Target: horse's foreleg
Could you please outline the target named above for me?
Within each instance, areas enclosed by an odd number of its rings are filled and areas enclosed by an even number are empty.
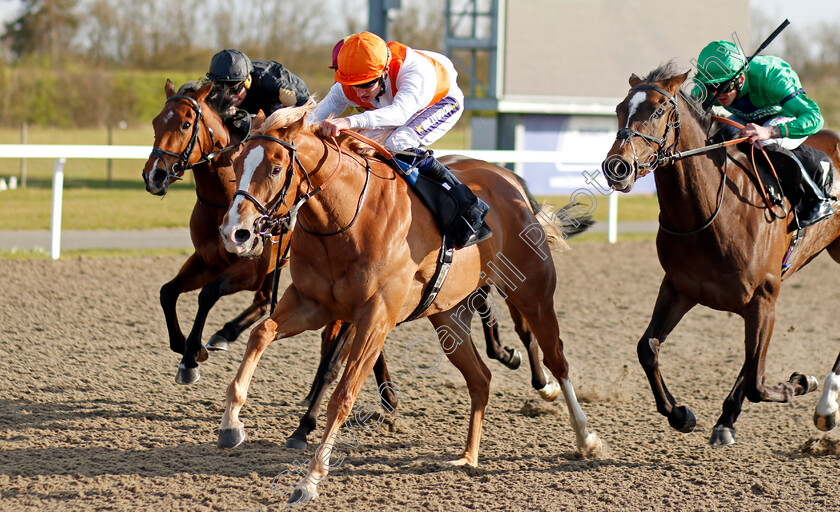
[[[239,413],[245,402],[249,385],[261,355],[273,340],[293,336],[306,330],[318,329],[330,320],[328,311],[320,305],[304,297],[291,285],[285,292],[272,316],[265,320],[251,332],[242,361],[235,377],[228,387],[226,394],[226,409],[221,421],[218,444],[220,448],[232,448],[242,443],[245,438],[244,424],[239,420]]]
[[[297,506],[305,503],[317,497],[317,485],[326,478],[329,471],[338,467],[341,461],[331,465],[331,455],[336,445],[341,441],[358,448],[357,430],[374,430],[382,421],[381,416],[376,416],[377,407],[366,403],[362,404],[364,412],[357,412],[354,417],[355,423],[347,420],[362,386],[369,375],[382,349],[387,333],[392,329],[394,324],[386,320],[385,307],[382,303],[365,309],[363,313],[356,316],[356,332],[342,377],[339,382],[328,403],[327,416],[322,442],[310,463],[306,477],[298,484],[288,500],[289,505]],[[348,427],[347,437],[338,433],[343,423]]]
[[[834,428],[840,420],[840,408],[838,405],[838,394],[840,394],[840,354],[837,359],[832,370],[827,376],[825,380],[823,393],[816,407],[814,418],[815,425],[821,430],[828,431]]]
[[[244,331],[267,313],[269,305],[272,284],[273,274],[268,274],[264,279],[262,287],[255,292],[253,301],[247,308],[236,317],[228,322],[220,329],[210,337],[206,345],[207,350],[228,350],[229,344],[235,341]]]
[[[221,297],[233,294],[248,288],[255,284],[253,275],[250,271],[250,267],[239,265],[228,269],[219,277],[210,282],[202,288],[198,298],[198,307],[192,328],[186,340],[185,351],[176,376],[176,382],[183,384],[190,384],[195,382],[200,378],[198,363],[206,360],[208,356],[207,350],[202,344],[203,331],[209,313]]]
[[[745,362],[732,390],[723,403],[722,412],[713,430],[709,443],[713,446],[725,446],[735,442],[735,433],[734,424],[742,409],[744,398],[754,402],[768,401],[773,402],[788,402],[795,396],[815,390],[818,384],[815,378],[796,373],[792,375],[789,381],[770,386],[765,384],[765,370],[766,356],[773,330],[775,315],[775,301],[778,294],[778,286],[774,292],[763,294],[757,292],[753,299],[741,313],[745,321]]]
[[[390,374],[388,370],[385,358],[384,347],[379,355],[373,369],[380,395],[380,400],[382,408],[389,412],[393,412],[396,408],[398,404],[398,400],[392,384]]]
[[[174,352],[184,355],[186,339],[180,328],[176,307],[179,296],[183,293],[200,288],[213,277],[208,273],[204,262],[194,253],[187,260],[173,279],[163,285],[160,290],[160,303],[163,310],[170,342],[170,347]]]
[[[660,345],[664,342],[667,336],[684,316],[696,303],[692,301],[677,291],[666,275],[662,282],[650,322],[644,334],[637,345],[637,353],[639,361],[645,372],[655,399],[657,411],[668,418],[669,424],[675,429],[681,432],[690,432],[696,427],[696,419],[693,412],[685,406],[677,406],[675,400],[668,390],[661,375],[658,361]]]
[[[342,353],[346,357],[345,349],[348,341],[355,332],[351,323],[335,321],[325,327],[322,333],[322,352],[321,359],[308,395],[305,401],[308,407],[307,412],[302,416],[297,429],[287,440],[284,446],[288,448],[301,450],[307,447],[307,436],[315,428],[317,416],[324,393],[334,381],[341,367]]]

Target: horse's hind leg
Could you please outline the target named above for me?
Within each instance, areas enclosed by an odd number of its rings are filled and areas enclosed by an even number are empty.
[[[500,340],[496,311],[492,306],[493,302],[489,297],[490,286],[483,286],[470,297],[475,297],[474,303],[475,309],[480,318],[485,338],[487,354],[489,358],[494,359],[498,361],[510,369],[515,370],[520,366],[522,357],[519,351],[510,347],[502,347]]]
[[[252,302],[246,309],[211,336],[206,344],[207,349],[213,351],[225,351],[229,349],[229,344],[235,341],[244,331],[267,313],[270,297],[273,278],[273,273],[269,273],[263,281],[262,288],[256,291]]]
[[[735,442],[735,433],[734,424],[741,411],[744,397],[753,402],[769,401],[774,402],[788,402],[795,396],[816,390],[818,384],[816,378],[794,373],[788,381],[771,386],[765,384],[765,360],[774,325],[775,302],[779,287],[777,286],[774,291],[764,294],[759,290],[741,314],[745,320],[745,342],[746,354],[744,364],[732,390],[723,403],[722,413],[714,428],[709,443],[713,446],[725,446]]]
[[[540,363],[540,353],[538,344],[532,335],[531,331],[522,315],[512,304],[508,304],[510,313],[517,333],[526,349],[528,356],[531,372],[531,384],[543,399],[550,402],[555,400],[559,395],[561,388],[559,384]]]
[[[478,462],[478,452],[485,410],[489,397],[489,390],[491,375],[490,371],[479,356],[468,329],[465,331],[464,326],[470,326],[471,313],[460,308],[453,310],[462,313],[445,312],[429,317],[438,335],[442,350],[461,373],[466,382],[470,396],[471,410],[468,434],[465,448],[460,458],[449,463],[451,464],[476,466]]]
[[[525,296],[525,302],[517,301],[516,309],[520,311],[523,317],[531,327],[543,354],[544,364],[559,381],[569,413],[570,422],[576,437],[576,443],[579,453],[585,456],[595,456],[600,452],[602,444],[596,433],[587,431],[587,419],[577,400],[572,383],[569,378],[569,368],[568,363],[563,353],[563,343],[559,336],[559,327],[554,313],[553,302],[550,292],[545,292],[541,301],[538,295],[532,296],[530,301]]]
[[[814,418],[814,422],[817,428],[824,431],[828,431],[834,428],[840,420],[840,408],[838,405],[838,394],[840,394],[840,354],[837,359],[832,370],[827,376],[825,380],[824,389],[823,393],[816,407]]]

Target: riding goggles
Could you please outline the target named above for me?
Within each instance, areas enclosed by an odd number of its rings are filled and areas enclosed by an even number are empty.
[[[730,81],[725,87],[721,87],[721,84],[705,84],[706,89],[710,96],[718,95],[718,96],[730,93],[730,92],[735,91],[738,85],[738,79],[734,79]]]
[[[352,87],[359,89],[369,89],[378,83],[377,82],[381,79],[378,77],[368,82],[361,84],[355,85]]]

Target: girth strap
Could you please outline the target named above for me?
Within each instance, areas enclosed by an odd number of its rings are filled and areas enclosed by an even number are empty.
[[[415,319],[427,309],[434,301],[442,287],[453,260],[454,249],[452,239],[447,235],[443,235],[441,245],[441,249],[439,255],[435,272],[419,303],[412,313],[404,320],[400,324]]]

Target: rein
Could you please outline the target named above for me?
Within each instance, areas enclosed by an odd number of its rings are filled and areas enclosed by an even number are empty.
[[[287,231],[292,231],[297,223],[297,212],[312,197],[324,189],[327,185],[337,174],[340,169],[342,151],[333,137],[339,156],[339,162],[332,174],[317,188],[313,187],[310,179],[310,175],[297,155],[297,149],[294,141],[288,142],[278,138],[266,135],[253,135],[248,139],[263,139],[277,143],[289,150],[291,158],[289,166],[286,171],[286,180],[272,206],[268,207],[264,205],[255,197],[245,190],[240,189],[234,192],[233,198],[241,196],[253,203],[261,215],[255,222],[255,231],[264,238],[270,235],[278,226]],[[281,205],[286,205],[286,199],[296,167],[299,167],[307,183],[309,191],[301,195],[287,213],[279,218],[275,217]],[[342,233],[354,225],[365,202],[371,172],[370,161],[365,157],[366,177],[364,186],[353,218],[347,225],[333,232],[323,233],[311,231],[301,225],[301,229],[308,234],[319,236],[330,236]]]
[[[668,98],[671,108],[664,133],[659,139],[653,136],[628,128],[618,129],[617,139],[627,141],[630,145],[633,152],[636,171],[640,169],[649,169],[651,173],[661,164],[668,164],[682,159],[740,143],[749,138],[744,137],[685,151],[676,151],[679,141],[681,123],[676,95],[672,94],[664,89],[652,84],[639,84],[629,90],[652,90],[658,92]],[[661,213],[659,219],[660,228],[668,234],[684,236],[695,234],[708,228],[715,220],[721,209],[727,170],[728,154],[724,157],[724,166],[718,191],[715,209],[710,218],[700,226],[688,231],[675,231],[667,228],[662,222]],[[649,143],[656,144],[654,158],[639,165],[633,143],[633,137],[638,137]],[[767,207],[775,218],[784,218],[788,214],[784,210],[781,216],[775,211],[774,206],[767,196],[763,183],[755,163],[753,146],[752,160],[755,174],[759,183],[760,191]],[[745,127],[734,121],[717,116],[712,116],[713,120],[741,129]],[[779,180],[772,163],[763,148],[759,148],[764,153],[778,184]],[[669,131],[674,126],[674,141],[666,146]]]
[[[215,147],[215,139],[213,130],[206,122],[203,115],[202,105],[193,98],[185,95],[173,95],[167,99],[165,103],[177,100],[183,100],[187,102],[196,114],[196,118],[189,141],[183,151],[179,154],[154,146],[150,154],[151,157],[162,158],[166,156],[177,158],[179,160],[167,169],[167,180],[181,180],[184,172],[204,163],[211,163],[214,158],[241,145],[247,138],[239,142],[205,154],[197,161],[189,164],[189,158],[197,142],[199,123],[203,123],[209,133],[211,141],[210,147]]]

